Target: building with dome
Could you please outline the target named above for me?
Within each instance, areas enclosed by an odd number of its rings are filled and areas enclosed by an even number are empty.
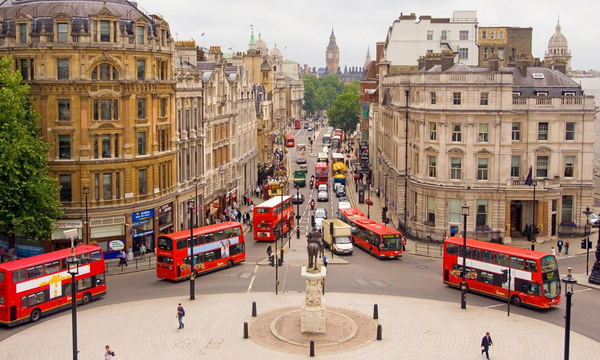
[[[31,87],[30,94],[38,114],[42,137],[50,146],[48,153],[49,174],[57,179],[60,190],[59,197],[64,213],[49,241],[26,244],[50,252],[70,245],[62,230],[76,228],[85,243],[98,243],[109,257],[117,255],[109,244],[117,240],[136,250],[143,242],[149,250],[155,248],[155,239],[161,228],[168,229],[173,223],[173,201],[178,190],[176,179],[176,148],[173,139],[176,131],[174,110],[175,88],[172,63],[174,47],[169,24],[160,15],[151,15],[142,10],[133,2],[122,0],[53,1],[45,0],[13,0],[0,3],[0,18],[2,25],[0,36],[0,56],[12,56],[14,69],[20,71],[24,83]],[[158,213],[163,217],[159,227]],[[17,251],[20,245],[17,237]]]
[[[571,55],[566,37],[562,34],[561,29],[560,23],[558,20],[556,27],[555,26],[556,31],[551,37],[548,42],[548,49],[544,57],[544,62],[548,64],[561,63],[566,63],[566,70],[568,74],[571,70]]]

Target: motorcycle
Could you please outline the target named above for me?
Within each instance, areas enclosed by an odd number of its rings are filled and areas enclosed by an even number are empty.
[[[311,209],[312,210],[314,210],[315,204],[314,198],[313,201],[312,199],[310,203]]]
[[[312,189],[313,189],[314,184],[315,183],[311,180],[309,184],[311,190]]]

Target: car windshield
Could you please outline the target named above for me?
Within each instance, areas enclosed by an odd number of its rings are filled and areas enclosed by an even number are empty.
[[[350,238],[346,237],[340,237],[336,238],[336,243],[339,244],[347,244],[351,243]]]
[[[325,209],[321,208],[317,208],[315,212],[315,217],[317,217],[324,218],[326,214]]]

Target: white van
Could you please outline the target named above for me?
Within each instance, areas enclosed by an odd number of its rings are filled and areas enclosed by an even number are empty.
[[[343,201],[338,203],[338,209],[351,209],[352,207],[350,203],[350,202]]]

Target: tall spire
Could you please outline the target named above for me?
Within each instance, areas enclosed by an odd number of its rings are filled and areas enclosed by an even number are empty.
[[[255,38],[253,32],[253,25],[250,25],[251,29],[251,36],[249,42],[249,50],[255,50],[256,48],[256,43]]]
[[[558,18],[556,27],[556,31],[559,32],[560,32],[561,28],[560,23],[560,15],[558,15]]]
[[[336,38],[335,36],[333,27],[332,26],[332,31],[330,36],[330,40],[333,40],[331,39],[335,40]]]
[[[366,58],[364,65],[365,69],[371,61],[370,48],[369,46],[368,46]]]

